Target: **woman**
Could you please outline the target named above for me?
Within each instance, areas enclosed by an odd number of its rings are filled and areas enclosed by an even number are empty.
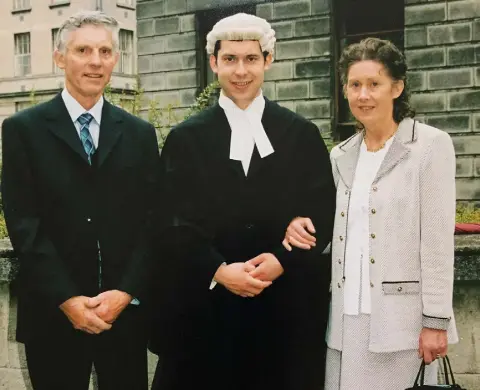
[[[455,202],[455,154],[451,139],[447,133],[414,120],[406,84],[406,65],[404,56],[391,42],[374,38],[369,38],[345,48],[339,63],[344,92],[361,131],[334,148],[331,153],[332,168],[337,190],[337,206],[332,244],[332,298],[327,339],[328,346],[325,390],[383,389],[402,390],[412,386],[422,358],[428,364],[447,353],[447,342],[457,342],[452,306]],[[315,244],[314,227],[309,219],[299,217],[292,221],[286,232],[284,246],[291,251],[291,245],[306,249]],[[427,366],[426,382],[436,384],[436,365]]]

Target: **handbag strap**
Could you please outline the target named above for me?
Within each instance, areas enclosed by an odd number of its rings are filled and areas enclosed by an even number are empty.
[[[444,358],[441,360],[443,361],[444,371],[445,384],[450,385],[449,376],[449,374],[446,359]]]
[[[453,371],[448,356],[445,356],[443,359],[445,367],[445,374],[447,382],[448,385],[448,379],[446,365],[447,364],[449,369],[452,385],[454,385],[455,387],[456,383],[454,377]]]
[[[443,357],[445,358],[441,358],[443,362],[444,369],[444,373],[445,381],[447,385],[450,385],[449,374],[454,387],[456,384],[452,368],[448,356]],[[414,387],[424,386],[426,365],[424,361],[422,360],[420,368],[418,372],[414,383]]]
[[[416,387],[423,386],[424,382],[425,368],[425,363],[422,359],[421,365],[414,382],[414,386],[412,387]],[[420,378],[420,382],[419,384],[419,380]]]

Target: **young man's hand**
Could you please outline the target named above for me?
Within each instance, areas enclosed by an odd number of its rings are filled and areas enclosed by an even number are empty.
[[[272,282],[276,279],[283,274],[284,270],[282,266],[278,260],[273,254],[269,253],[264,253],[246,262],[248,264],[257,267],[250,272],[250,276],[256,279],[263,281],[268,281]]]
[[[235,294],[244,297],[253,297],[261,293],[263,290],[271,285],[271,281],[265,281],[259,280],[251,276],[249,273],[255,269],[254,265],[238,262],[240,263],[234,263],[227,265],[221,265],[218,269],[214,277],[215,281],[221,284],[230,291]]]

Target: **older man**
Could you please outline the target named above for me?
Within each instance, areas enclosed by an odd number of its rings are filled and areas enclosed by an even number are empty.
[[[152,347],[161,357],[154,382],[154,389],[163,390],[211,389],[314,390],[323,387],[324,340],[329,288],[329,263],[319,256],[331,238],[334,212],[335,192],[328,153],[317,127],[311,122],[265,98],[261,90],[265,74],[273,60],[275,33],[266,21],[253,15],[239,14],[220,20],[206,37],[211,69],[216,73],[222,90],[218,104],[174,128],[168,137],[161,158],[169,218],[165,219],[162,234],[166,250],[159,283],[162,302]],[[280,245],[290,221],[308,211],[316,225],[316,250],[309,252],[287,251]]]
[[[3,122],[3,197],[6,220],[12,243],[20,261],[17,340],[25,344],[28,367],[34,390],[87,390],[93,363],[100,389],[147,389],[145,294],[149,272],[148,239],[148,218],[151,211],[157,182],[158,152],[155,131],[151,125],[110,104],[102,96],[118,58],[118,24],[116,20],[99,12],[82,12],[71,17],[59,28],[54,60],[65,73],[65,89],[52,100],[16,114]]]

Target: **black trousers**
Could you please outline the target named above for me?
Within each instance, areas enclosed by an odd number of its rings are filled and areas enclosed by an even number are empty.
[[[93,365],[97,374],[99,390],[146,390],[148,386],[147,361],[147,335],[144,318],[139,308],[128,306],[115,322],[110,330],[97,335],[91,335],[84,332],[75,330],[50,334],[45,337],[36,337],[25,344],[26,357],[29,374],[34,390],[88,390],[90,377]]]

